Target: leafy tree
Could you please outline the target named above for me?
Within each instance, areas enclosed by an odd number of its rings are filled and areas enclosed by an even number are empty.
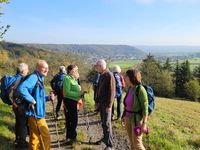
[[[38,60],[39,59],[44,59],[48,62],[49,66],[49,72],[45,82],[48,83],[57,72],[58,74],[58,67],[61,65],[69,66],[67,65],[71,64],[76,64],[79,68],[80,78],[82,79],[86,78],[87,69],[88,71],[90,67],[90,66],[87,61],[86,61],[81,57],[77,55],[67,52],[56,52],[47,50],[39,49],[32,47],[28,47],[23,45],[5,42],[1,41],[3,42],[0,42],[0,70],[0,76],[6,75],[10,75],[15,74],[16,68],[16,67],[19,63],[24,62],[28,64],[29,65],[30,73],[35,69],[35,64]]]
[[[9,58],[8,52],[4,50],[0,50],[0,59],[1,57],[0,61],[0,65],[2,65],[8,62]]]
[[[142,79],[145,85],[146,84],[152,86],[155,92],[155,94],[158,93],[158,88],[156,87],[157,85],[157,80],[159,80],[161,72],[160,66],[159,65],[153,56],[149,54],[143,61],[141,65],[141,68],[140,69],[142,73]]]
[[[7,26],[0,25],[0,39],[2,39],[4,34],[5,34],[10,27],[10,25],[5,25]],[[10,1],[6,0],[0,0],[0,18],[3,14],[2,10],[1,12],[2,8],[2,4],[4,3],[8,3]]]
[[[200,65],[196,67],[195,68],[193,72],[193,76],[199,81],[200,84]]]
[[[200,97],[200,86],[198,81],[196,80],[191,80],[187,82],[186,82],[184,86],[185,86],[185,90],[187,98],[190,98],[191,100],[198,101],[198,100]]]
[[[158,75],[158,79],[159,78],[156,82],[154,86],[154,90],[155,90],[158,96],[169,97],[173,97],[174,95],[174,88],[173,77],[172,77],[170,72],[166,70],[165,71],[161,71]]]

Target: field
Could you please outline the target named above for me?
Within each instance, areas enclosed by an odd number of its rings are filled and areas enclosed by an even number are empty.
[[[140,63],[142,61],[140,60],[116,60],[111,62],[107,65],[111,68],[115,65],[119,65],[122,69],[125,69],[133,66]]]
[[[121,68],[123,70],[141,63],[142,60],[115,60],[111,62],[107,65],[111,68],[115,65],[119,65]],[[196,66],[200,65],[200,58],[191,58],[193,59],[189,59],[190,67],[192,71]],[[171,62],[172,66],[175,66],[176,64],[176,62]],[[186,60],[180,60],[179,63],[181,63]]]

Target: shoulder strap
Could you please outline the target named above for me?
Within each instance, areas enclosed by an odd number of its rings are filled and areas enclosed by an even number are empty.
[[[139,97],[139,92],[142,85],[140,84],[138,85],[137,85],[136,89],[135,93],[136,91],[136,96],[138,99],[139,104],[141,105],[141,103]]]
[[[12,105],[14,102],[14,100],[13,95],[14,91],[22,81],[23,81],[24,77],[21,77],[21,78],[15,81],[11,86],[9,90],[9,92],[8,96],[11,101]]]
[[[42,88],[43,86],[39,80],[37,75],[36,73],[37,79],[37,81],[31,94],[32,96],[36,91],[37,87],[41,86]],[[34,72],[33,74],[35,74]]]

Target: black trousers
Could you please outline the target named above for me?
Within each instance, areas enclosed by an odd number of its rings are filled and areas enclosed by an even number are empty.
[[[65,98],[64,99],[65,109],[66,129],[67,129],[66,132],[67,132],[66,135],[66,139],[76,139],[77,134],[76,130],[77,128],[78,118],[77,105],[77,101],[71,99]]]
[[[27,106],[23,105],[19,105],[18,107],[14,109],[16,123],[15,121],[15,129],[16,141],[19,143],[24,143],[26,141],[26,137],[28,134],[27,120],[27,116],[26,116],[25,112],[27,108]]]
[[[63,99],[62,93],[60,92],[58,92],[57,95],[57,99],[56,112],[56,117],[60,116],[60,109]]]

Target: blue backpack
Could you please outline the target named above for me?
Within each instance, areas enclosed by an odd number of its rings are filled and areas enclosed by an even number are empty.
[[[115,79],[116,87],[116,97],[119,97],[122,93],[122,86],[121,75],[119,73],[115,72],[113,74]]]
[[[149,115],[154,111],[155,107],[155,98],[153,90],[150,86],[146,85],[138,85],[138,87],[136,89],[136,95],[138,98],[140,104],[139,95],[138,97],[141,86],[143,86],[145,89],[147,93],[148,99],[148,115]]]
[[[52,89],[58,92],[61,92],[62,91],[64,76],[65,78],[65,74],[57,74],[53,79],[51,82],[51,85]]]
[[[16,81],[18,81],[22,79],[16,80],[18,79],[14,76],[10,76],[6,75],[2,77],[1,80],[0,96],[3,102],[9,105],[12,105],[12,102],[9,96],[10,93],[15,86],[16,88],[16,84],[20,83]]]

